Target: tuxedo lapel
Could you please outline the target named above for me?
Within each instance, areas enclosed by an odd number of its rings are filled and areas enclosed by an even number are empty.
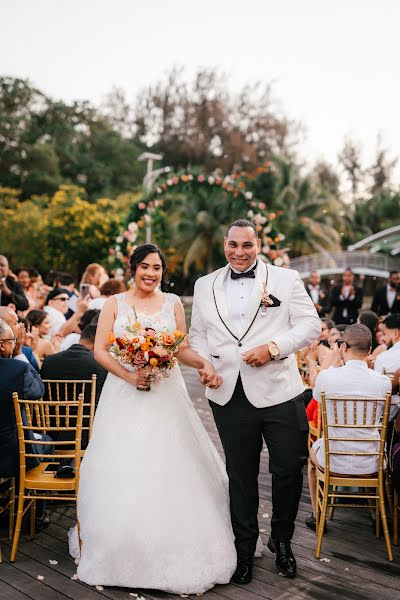
[[[214,281],[213,287],[214,299],[218,314],[225,327],[236,337],[237,337],[238,332],[230,318],[228,308],[227,300],[224,283],[226,277],[230,269],[230,264],[228,263],[225,267],[220,270],[216,277]]]
[[[255,281],[251,297],[249,302],[245,320],[241,334],[243,336],[247,331],[253,322],[258,311],[260,306],[264,290],[266,284],[267,274],[267,268],[264,262],[259,259],[258,258],[257,265]]]

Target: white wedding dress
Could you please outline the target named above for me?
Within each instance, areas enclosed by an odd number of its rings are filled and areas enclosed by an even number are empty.
[[[76,526],[70,533],[70,554],[79,559],[78,578],[91,585],[99,585],[157,589],[175,593],[202,593],[215,585],[229,582],[236,566],[236,555],[229,511],[228,483],[224,465],[190,401],[179,367],[175,367],[168,378],[152,383],[150,392],[143,392],[112,374],[108,375],[102,391],[95,417],[92,436],[81,465],[77,512],[80,529],[81,547],[80,558]],[[147,316],[137,315],[142,325],[173,332],[176,328],[174,313],[175,295],[166,293],[164,305],[159,313]],[[128,320],[134,320],[133,310],[125,300],[125,294],[118,294],[118,312],[114,327],[114,335],[121,335]]]

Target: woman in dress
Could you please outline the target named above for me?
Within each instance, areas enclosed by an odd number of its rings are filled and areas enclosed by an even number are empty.
[[[25,318],[31,323],[32,327],[37,329],[39,336],[39,338],[36,343],[34,352],[40,366],[42,364],[45,357],[51,355],[60,351],[62,337],[58,335],[54,335],[51,341],[46,338],[50,329],[50,320],[48,314],[43,310],[36,309],[30,311]]]
[[[166,331],[185,330],[185,319],[182,303],[176,295],[162,292],[158,287],[166,283],[166,267],[163,255],[155,245],[147,244],[137,248],[131,257],[131,271],[135,281],[133,289],[108,299],[100,315],[95,346],[95,359],[109,371],[97,408],[92,436],[81,465],[77,510],[81,545],[78,578],[88,584],[157,589],[175,593],[202,593],[216,584],[229,582],[236,566],[236,555],[230,518],[227,479],[223,464],[191,403],[178,366],[172,369],[168,378],[151,382],[151,389],[147,393],[136,388],[149,386],[150,382],[145,375],[122,366],[109,353],[108,335],[112,331],[115,336],[124,335],[124,326],[137,318],[142,326]],[[221,382],[212,365],[197,354],[184,341],[176,357],[183,363],[197,369],[209,385],[217,387]],[[70,552],[77,557],[76,528],[70,535]]]

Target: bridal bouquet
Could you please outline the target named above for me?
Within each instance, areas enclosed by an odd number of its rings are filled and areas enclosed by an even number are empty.
[[[151,379],[161,379],[168,376],[168,371],[176,365],[177,361],[175,356],[179,347],[187,335],[179,330],[174,331],[172,334],[164,330],[160,331],[147,327],[143,328],[137,320],[135,323],[126,325],[124,335],[117,337],[111,332],[109,335],[109,341],[110,345],[109,350],[110,354],[122,365],[130,365],[143,372],[150,375]],[[146,388],[138,387],[137,389],[144,391],[149,391],[150,387]]]

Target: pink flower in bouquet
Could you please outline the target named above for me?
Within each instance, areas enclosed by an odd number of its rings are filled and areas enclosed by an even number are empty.
[[[148,359],[148,356],[146,352],[142,351],[137,351],[133,358],[133,364],[137,366],[141,366],[146,364]]]
[[[149,336],[156,336],[156,330],[155,330],[152,328],[149,327],[144,330],[146,330],[146,334]]]

